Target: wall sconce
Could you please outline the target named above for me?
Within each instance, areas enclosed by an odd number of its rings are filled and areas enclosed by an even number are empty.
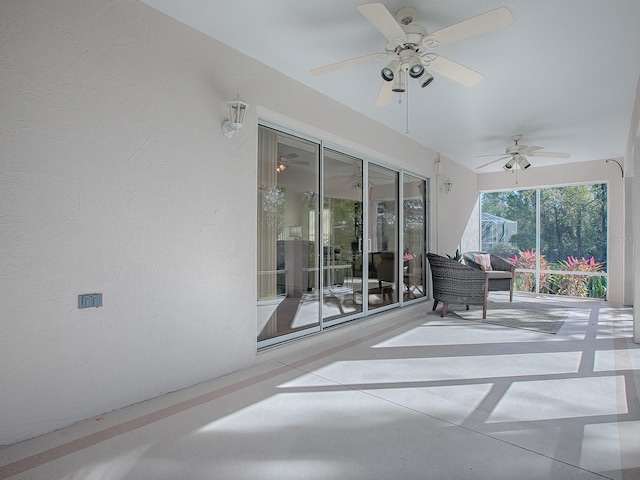
[[[443,182],[444,189],[444,193],[447,194],[451,192],[453,186],[453,182],[448,178]]]
[[[222,131],[226,138],[230,138],[237,134],[239,129],[243,126],[245,113],[248,106],[246,103],[238,99],[226,103],[228,104],[230,119],[223,122],[222,127]]]

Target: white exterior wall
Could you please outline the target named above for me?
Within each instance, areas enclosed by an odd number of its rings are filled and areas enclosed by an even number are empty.
[[[434,175],[432,189],[434,206],[434,222],[440,227],[435,230],[432,242],[432,251],[441,255],[453,255],[460,244],[463,234],[471,216],[478,198],[477,175],[468,169],[456,163],[445,157],[440,157],[439,175]],[[454,183],[450,192],[445,193],[443,182],[448,179]]]
[[[256,161],[258,116],[324,139],[425,176],[433,177],[436,153],[139,2],[4,0],[0,5],[0,88],[2,104],[0,147],[0,444],[12,443],[105,412],[234,371],[254,363],[256,352]],[[443,157],[440,172],[454,182],[453,192],[441,197],[435,177],[432,182],[432,250],[442,254],[454,252],[477,200],[478,180],[475,173]],[[226,102],[239,94],[250,106],[244,128],[230,141],[221,134],[220,125],[227,116]],[[104,294],[103,308],[77,310],[77,294],[96,292]],[[574,170],[558,172],[575,179]],[[615,179],[615,166],[606,165]]]
[[[137,2],[5,0],[1,3],[0,84],[2,103],[0,145],[0,444],[12,443],[105,412],[240,369],[256,361],[256,186],[257,114],[430,177],[436,153],[147,6]],[[233,139],[226,139],[219,128],[228,114],[226,102],[239,94],[250,106],[244,128]],[[77,309],[77,294],[103,292],[103,308]]]

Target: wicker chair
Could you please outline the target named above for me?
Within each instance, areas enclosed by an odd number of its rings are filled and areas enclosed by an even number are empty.
[[[485,272],[460,263],[454,260],[428,252],[427,256],[430,266],[432,277],[432,285],[434,302],[432,310],[435,310],[439,302],[443,303],[441,317],[445,317],[449,303],[465,305],[468,311],[470,305],[483,305],[483,319],[486,319],[488,288],[488,278]]]
[[[510,303],[513,298],[513,293],[515,270],[515,265],[507,260],[491,253],[486,255],[490,255],[491,270],[486,272],[488,276],[489,286],[489,291],[509,291],[510,295]],[[465,252],[463,256],[464,263],[469,266],[477,269],[482,270],[481,265],[474,261],[471,254],[475,255],[485,253],[483,252]]]

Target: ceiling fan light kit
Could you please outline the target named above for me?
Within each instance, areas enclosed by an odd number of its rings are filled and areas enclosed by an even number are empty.
[[[423,74],[418,78],[418,81],[421,87],[423,88],[431,84],[434,79],[434,78],[430,73],[425,70],[424,70]]]
[[[420,78],[423,74],[425,70],[424,66],[419,58],[414,57],[410,60],[408,69],[409,75],[413,78]]]
[[[380,71],[384,82],[393,82],[391,90],[383,84],[375,102],[376,106],[389,105],[393,92],[401,93],[406,91],[406,77],[415,78],[423,89],[435,79],[426,68],[468,87],[474,86],[484,78],[482,74],[446,58],[426,51],[436,47],[492,31],[506,26],[514,22],[513,13],[506,7],[500,7],[441,29],[430,34],[426,28],[413,22],[418,12],[414,7],[404,7],[399,9],[394,17],[383,4],[378,2],[362,4],[355,8],[377,29],[383,34],[386,40],[384,53],[371,54],[312,69],[312,75],[319,75],[389,57],[393,59]]]
[[[400,62],[395,59],[390,61],[388,65],[381,70],[381,75],[384,81],[390,82],[394,79],[396,74],[400,68]]]
[[[536,146],[519,145],[519,142],[523,135],[513,135],[512,138],[514,145],[508,146],[505,150],[505,154],[481,155],[482,156],[497,156],[501,157],[478,167],[478,169],[482,168],[502,160],[507,159],[507,163],[503,166],[503,170],[510,171],[517,165],[521,170],[527,169],[532,165],[526,157],[529,156],[560,158],[568,158],[572,155],[568,153],[552,152],[540,152],[544,147]]]
[[[531,165],[527,158],[521,155],[520,155],[517,161],[519,166],[522,170],[524,170],[530,167]]]
[[[403,70],[399,70],[396,75],[395,78],[396,79],[393,85],[392,90],[394,92],[398,93],[405,92],[406,90],[405,73]]]
[[[514,163],[514,159],[512,156],[503,167],[504,170],[509,171],[512,169],[515,162]]]

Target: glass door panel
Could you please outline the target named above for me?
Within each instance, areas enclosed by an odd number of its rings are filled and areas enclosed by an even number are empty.
[[[260,125],[258,139],[258,182],[257,295],[257,322],[258,342],[319,328],[319,307],[320,303],[317,235],[318,187],[319,145]]]
[[[363,241],[362,196],[362,160],[325,148],[323,163],[323,187],[324,191],[322,217],[323,273],[323,318],[325,322],[339,319],[362,312],[362,245]]]
[[[398,200],[398,172],[373,164],[369,164],[367,173],[368,183],[368,257],[367,298],[369,311],[398,302]]]
[[[425,261],[424,257],[426,237],[426,181],[405,173],[403,177],[403,239],[404,245],[402,274],[403,278],[403,300],[407,301],[426,296],[425,269]]]

